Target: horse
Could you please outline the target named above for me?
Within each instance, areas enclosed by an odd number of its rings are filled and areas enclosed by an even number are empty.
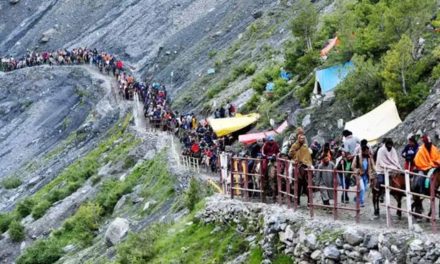
[[[431,195],[430,190],[432,189],[428,188],[425,188],[424,185],[424,180],[423,183],[419,180],[414,180],[411,184],[411,191],[415,193],[424,194],[422,195],[430,196]],[[413,197],[414,202],[412,205],[412,210],[420,215],[423,211],[423,203],[422,205],[423,198],[419,196],[415,195]],[[432,179],[435,179],[435,187],[434,185],[435,192],[435,196],[436,198],[440,198],[439,196],[438,189],[440,186],[440,169],[436,168],[431,177],[430,181],[432,182]],[[430,208],[430,211],[428,215],[431,216],[432,208]],[[440,216],[440,203],[439,205],[439,218]],[[419,186],[422,184],[423,186]],[[416,216],[416,218],[420,218],[418,217]],[[425,179],[424,176],[423,179]]]
[[[381,187],[377,189],[376,185],[377,177],[376,180],[372,182],[371,186],[372,188],[372,199],[374,210],[374,215],[379,218],[379,210],[380,206],[379,205],[380,197],[384,194],[385,188],[381,186]],[[390,174],[390,187],[397,189],[399,189],[405,191],[406,186],[405,185],[405,175],[406,174],[399,172],[393,175]],[[403,195],[404,197],[406,193],[393,190],[391,190],[390,194],[394,197],[397,202],[397,207],[400,209],[401,207],[402,201]],[[400,220],[402,217],[402,211],[397,209],[397,215]]]

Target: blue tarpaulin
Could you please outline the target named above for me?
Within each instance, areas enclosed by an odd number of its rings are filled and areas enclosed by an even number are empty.
[[[266,92],[273,92],[274,88],[275,88],[275,84],[272,82],[270,82],[266,84]]]
[[[292,74],[284,70],[281,70],[280,75],[281,78],[287,81],[289,81],[291,78]]]
[[[350,71],[354,68],[354,64],[350,61],[343,64],[333,66],[325,69],[319,70],[316,73],[316,82],[315,89],[314,93],[319,94],[324,94],[334,90],[337,85],[344,80]],[[318,83],[320,87],[320,92],[318,89]]]

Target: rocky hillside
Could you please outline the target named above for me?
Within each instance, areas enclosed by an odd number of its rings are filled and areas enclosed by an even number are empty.
[[[223,196],[211,196],[214,191],[206,181],[209,176],[191,172],[179,165],[177,140],[169,134],[145,130],[142,105],[120,99],[115,78],[99,73],[92,65],[75,66],[38,66],[0,74],[0,263],[278,263],[327,263],[388,262],[429,263],[440,259],[435,238],[416,232],[391,233],[386,230],[375,231],[370,228],[345,229],[346,222],[331,224],[322,219],[314,221],[280,207],[231,201]],[[23,57],[28,50],[54,50],[62,48],[89,47],[116,54],[138,79],[164,83],[171,95],[173,108],[181,112],[192,112],[202,117],[212,114],[212,110],[231,100],[242,112],[259,112],[262,116],[255,129],[268,129],[271,118],[276,124],[288,119],[293,126],[303,126],[310,138],[317,135],[326,140],[337,138],[342,130],[336,126],[339,119],[349,120],[375,107],[388,97],[395,98],[405,122],[389,133],[401,146],[408,134],[420,130],[439,139],[438,118],[440,63],[439,35],[435,29],[440,27],[435,0],[421,0],[417,6],[411,1],[347,1],[263,0],[253,1],[231,0],[92,0],[70,1],[5,0],[0,3],[0,57]],[[357,67],[337,89],[335,98],[311,105],[310,97],[315,81],[314,70],[347,61],[352,60]],[[342,42],[325,60],[320,58],[319,51],[336,34]],[[281,68],[293,74],[290,80],[280,78]],[[267,82],[274,82],[276,89],[270,94],[265,92]]]

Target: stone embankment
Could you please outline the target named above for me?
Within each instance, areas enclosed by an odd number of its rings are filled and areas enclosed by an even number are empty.
[[[299,263],[430,263],[440,263],[440,246],[439,239],[434,236],[415,231],[411,231],[387,229],[372,229],[367,226],[328,221],[321,219],[314,220],[280,206],[274,206],[257,203],[246,203],[219,195],[207,198],[206,208],[196,216],[204,223],[213,223],[217,225],[227,225],[236,227],[236,231],[243,234],[252,246],[262,246],[265,263],[271,263],[270,259],[276,254],[285,254],[291,256]]]

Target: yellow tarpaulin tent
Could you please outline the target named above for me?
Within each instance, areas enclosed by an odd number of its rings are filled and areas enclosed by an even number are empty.
[[[360,140],[365,139],[372,143],[376,143],[378,139],[397,126],[402,122],[399,116],[399,114],[394,101],[392,100],[388,100],[376,108],[366,114],[346,123],[345,128],[346,129],[351,131],[355,137],[359,138]]]
[[[243,115],[237,114],[235,117],[214,119],[215,118],[208,119],[209,124],[218,137],[221,137],[237,131],[242,129],[256,122],[260,118],[260,114],[254,113],[253,114]]]

